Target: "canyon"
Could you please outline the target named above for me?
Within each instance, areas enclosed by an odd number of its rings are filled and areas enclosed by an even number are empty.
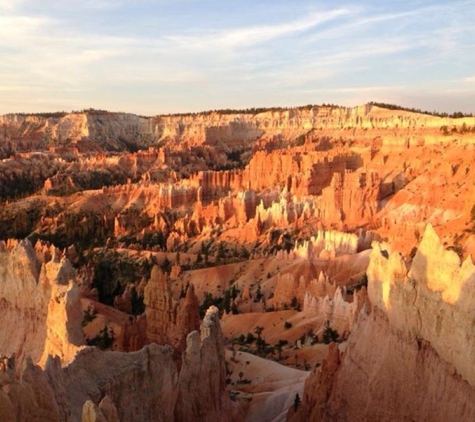
[[[216,111],[148,117],[95,110],[69,113],[0,115],[0,413],[7,421],[318,421],[475,420],[475,168],[475,116],[440,116],[372,103],[352,108],[330,106]]]

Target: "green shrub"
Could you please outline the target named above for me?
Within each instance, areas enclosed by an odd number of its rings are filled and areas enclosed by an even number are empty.
[[[330,327],[328,320],[324,330],[322,338],[323,343],[328,344],[332,342],[336,342],[338,340],[339,336],[338,332]]]
[[[106,350],[111,348],[113,344],[114,340],[114,334],[113,330],[109,328],[106,324],[97,336],[87,341],[87,345],[98,347],[99,349]]]

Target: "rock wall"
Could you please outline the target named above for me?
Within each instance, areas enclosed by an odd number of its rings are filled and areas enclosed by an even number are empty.
[[[82,320],[79,289],[74,280],[74,272],[69,260],[53,255],[49,262],[41,264],[31,243],[27,240],[19,242],[10,242],[8,246],[0,241],[0,305],[2,309],[2,326],[14,328],[0,330],[0,354],[8,356],[15,354],[20,363],[29,355],[34,363],[44,363],[48,355],[58,356],[63,364],[71,362],[78,349],[84,342],[81,328],[78,322]]]
[[[364,222],[371,222],[379,210],[379,205],[381,182],[378,174],[374,173],[367,174],[363,169],[356,172],[334,173],[331,184],[323,190],[320,203],[318,204],[319,214],[320,218],[329,224],[334,223],[355,226]]]
[[[114,150],[125,150],[129,146],[136,146],[150,141],[151,133],[148,119],[131,114],[101,112],[91,113],[86,112],[67,114],[63,116],[42,117],[37,115],[27,115],[9,114],[0,116],[0,123],[4,129],[2,134],[4,139],[9,140],[21,149],[36,149],[59,144],[70,143],[76,143],[84,139],[92,139],[99,145]]]
[[[236,420],[237,410],[230,400],[226,390],[226,370],[223,337],[219,321],[218,309],[213,306],[206,313],[201,326],[201,333],[195,331],[188,334],[186,349],[183,355],[182,369],[178,380],[179,390],[178,399],[175,412],[176,421],[191,421],[226,422]]]
[[[37,422],[68,421],[72,422],[125,421],[137,422],[168,421],[186,422],[191,421],[241,421],[239,410],[230,400],[225,383],[226,373],[223,341],[217,308],[212,307],[207,313],[199,330],[188,334],[187,347],[182,359],[181,371],[175,361],[176,350],[169,346],[147,345],[139,351],[127,353],[119,352],[104,352],[92,347],[83,347],[65,367],[61,358],[48,356],[42,368],[34,364],[29,357],[22,363],[14,358],[3,358],[0,364],[0,414],[3,419],[14,422],[31,421]],[[71,322],[80,328],[80,318]],[[30,336],[27,341],[35,340]],[[24,321],[17,321],[18,326]]]
[[[211,112],[181,115],[158,116],[147,118],[125,113],[114,113],[97,111],[67,114],[63,116],[50,116],[9,114],[0,116],[0,125],[4,126],[0,137],[24,148],[37,147],[50,141],[57,143],[68,141],[80,144],[82,140],[89,139],[106,148],[123,150],[132,145],[149,145],[153,142],[167,143],[173,149],[184,149],[196,146],[207,145],[230,151],[249,149],[255,144],[264,147],[280,146],[290,141],[311,139],[310,132],[315,129],[322,131],[329,130],[344,136],[351,132],[355,137],[364,136],[365,130],[377,131],[385,145],[401,144],[401,136],[393,136],[400,131],[413,133],[413,142],[437,143],[437,139],[429,132],[442,126],[459,127],[465,124],[469,126],[475,125],[475,118],[451,119],[397,110],[389,110],[370,105],[365,105],[353,108],[317,106],[308,108],[268,111],[252,114]]]
[[[375,245],[368,269],[368,278],[374,281],[369,284],[369,296],[372,303],[386,313],[390,323],[395,329],[415,338],[421,338],[429,342],[442,359],[452,365],[462,378],[475,388],[475,365],[472,360],[475,355],[475,327],[473,323],[475,319],[475,266],[469,256],[462,263],[456,252],[445,249],[431,225],[428,225],[408,273],[401,256],[385,245]]]
[[[199,304],[192,285],[188,286],[185,297],[179,300],[173,298],[168,278],[156,265],[152,270],[150,278],[144,292],[144,302],[146,306],[145,312],[147,323],[147,327],[146,332],[148,341],[160,344],[169,344],[181,353],[186,349],[186,338],[189,333],[199,328]]]
[[[297,413],[289,412],[288,419],[292,421],[314,420],[331,421],[397,420],[470,421],[475,418],[475,394],[473,337],[475,267],[468,258],[461,264],[457,254],[445,250],[433,228],[429,225],[412,263],[404,261],[401,255],[386,244],[374,244],[367,273],[370,304],[363,308],[345,347],[340,352],[335,344],[331,349],[327,361],[321,368],[315,370],[306,383],[302,407]]]

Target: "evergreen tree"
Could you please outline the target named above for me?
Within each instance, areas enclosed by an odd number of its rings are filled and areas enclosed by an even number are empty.
[[[297,411],[301,404],[301,400],[298,393],[296,393],[294,401],[294,411]]]

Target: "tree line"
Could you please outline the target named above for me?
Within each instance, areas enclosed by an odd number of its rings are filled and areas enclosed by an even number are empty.
[[[445,112],[427,111],[419,109],[400,106],[395,104],[391,104],[371,101],[369,104],[370,105],[391,110],[396,110],[405,111],[422,114],[430,115],[440,117],[457,118],[470,117],[474,117],[473,113],[465,113],[458,111],[450,114]]]

